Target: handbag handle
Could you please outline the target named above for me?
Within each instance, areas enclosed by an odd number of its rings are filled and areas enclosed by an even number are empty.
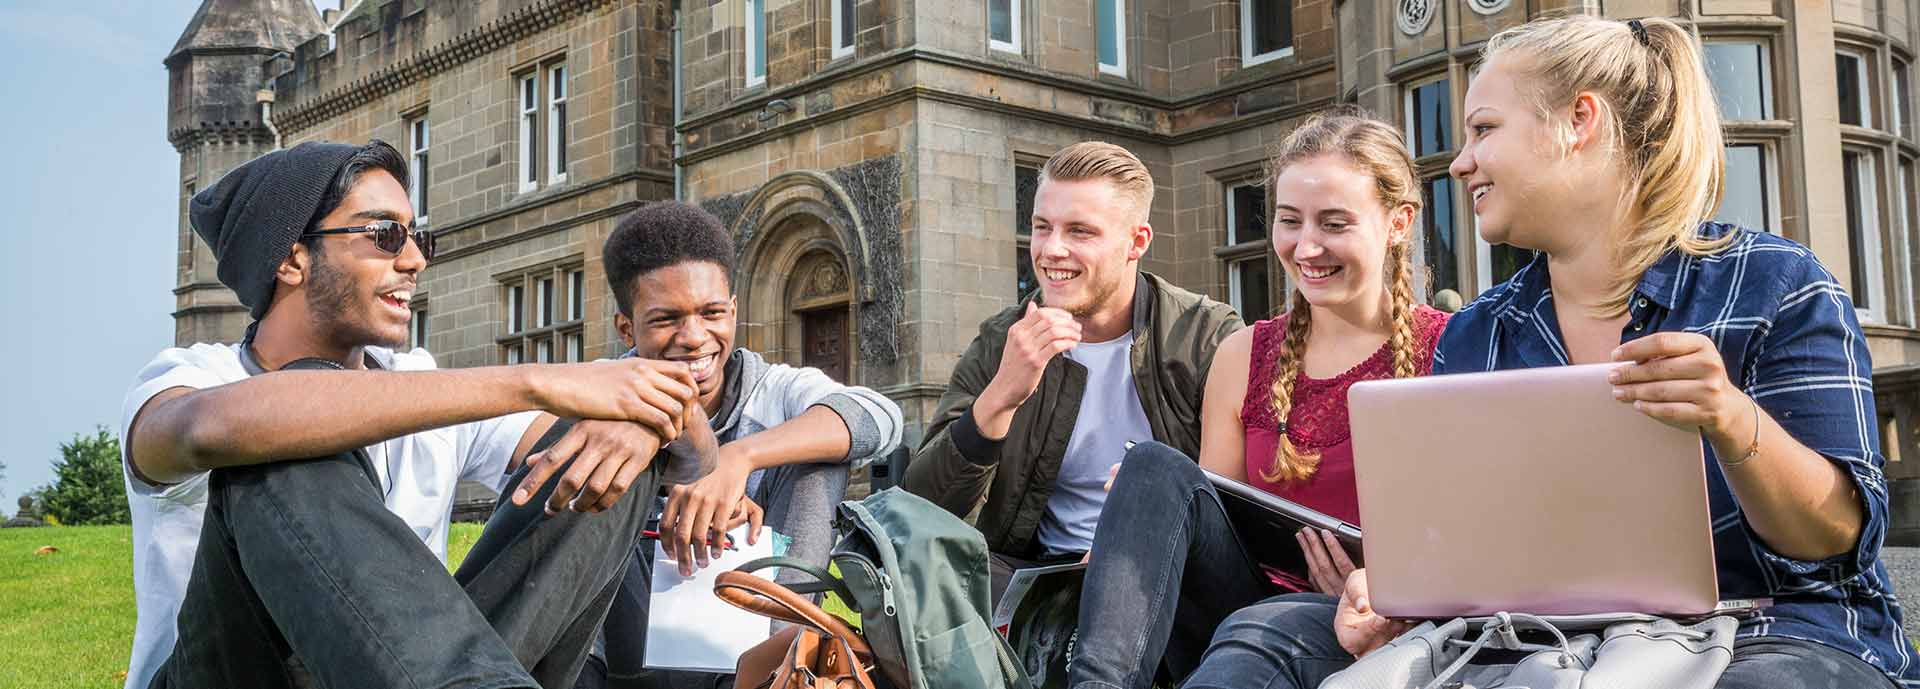
[[[842,582],[828,571],[809,562],[789,557],[774,556],[752,560],[736,567],[733,571],[750,573],[776,567],[805,574],[813,579],[814,583],[783,584],[797,594],[835,593],[845,604],[854,605],[856,601],[850,589]]]
[[[806,626],[846,643],[848,651],[860,657],[873,657],[873,651],[864,638],[844,622],[782,584],[740,571],[729,571],[718,574],[715,585],[715,595],[724,601],[747,611],[774,619]]]

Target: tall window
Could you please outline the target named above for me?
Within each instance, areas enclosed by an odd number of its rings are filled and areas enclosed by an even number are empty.
[[[831,0],[831,27],[833,38],[832,58],[836,59],[854,54],[854,44],[857,27],[855,8],[856,0]]]
[[[575,258],[572,263],[550,264],[503,276],[502,281],[507,307],[506,333],[497,340],[505,363],[577,361],[584,360],[583,328],[584,268]]]
[[[1771,73],[1767,44],[1756,40],[1716,40],[1705,43],[1705,57],[1708,74],[1721,115],[1726,120],[1768,120],[1773,118],[1772,105]]]
[[[1776,200],[1773,196],[1774,173],[1766,144],[1743,143],[1729,143],[1725,148],[1725,173],[1722,203],[1713,220],[1774,233],[1779,231],[1774,221]]]
[[[424,225],[428,219],[429,153],[429,126],[426,113],[421,113],[408,123],[408,144],[410,151],[409,179],[411,201],[414,208],[415,225]]]
[[[585,286],[585,272],[577,269],[568,272],[568,290],[570,309],[568,314],[569,320],[581,320],[584,316]]]
[[[1850,293],[1864,320],[1885,323],[1885,310],[1881,302],[1886,295],[1878,213],[1878,201],[1875,157],[1871,152],[1852,149],[1843,150],[1843,176],[1846,219],[1850,250]]]
[[[1126,24],[1124,0],[1095,0],[1095,22],[1097,35],[1100,73],[1126,76]]]
[[[1915,263],[1920,260],[1920,206],[1915,203],[1920,200],[1920,188],[1916,179],[1915,162],[1913,158],[1902,158],[1900,165],[1899,178],[1900,186],[1897,192],[1900,217],[1893,244],[1896,261],[1896,294],[1906,295],[1894,301],[1905,305],[1904,324],[1910,326],[1920,326],[1920,292],[1916,292],[1915,277]]]
[[[1894,106],[1892,110],[1894,118],[1894,130],[1896,134],[1910,140],[1914,138],[1914,124],[1911,111],[1912,99],[1910,65],[1904,61],[1895,59],[1894,64]]]
[[[1271,300],[1271,283],[1268,256],[1270,252],[1268,202],[1264,188],[1258,183],[1231,184],[1225,189],[1226,223],[1226,243],[1216,252],[1227,267],[1228,300],[1247,323],[1275,316]]]
[[[538,167],[536,158],[538,137],[538,73],[525,75],[519,79],[519,142],[518,175],[520,190],[524,192],[538,188]]]
[[[429,328],[429,311],[416,295],[410,326],[409,340],[408,345],[409,349],[427,348]]]
[[[1422,226],[1425,249],[1423,258],[1429,270],[1428,298],[1430,303],[1435,295],[1444,290],[1451,290],[1464,296],[1459,278],[1457,243],[1458,236],[1454,208],[1454,179],[1446,175],[1433,175],[1423,180],[1423,219]]]
[[[766,53],[767,48],[764,4],[764,0],[746,0],[746,14],[745,18],[746,36],[746,82],[749,87],[759,86],[765,83],[767,66]]]
[[[1292,0],[1241,0],[1240,5],[1242,56],[1243,65],[1250,66],[1291,55],[1293,48]]]
[[[1017,53],[1021,52],[1021,11],[1020,0],[987,0],[989,45],[994,50]]]
[[[1015,168],[1015,200],[1016,276],[1015,299],[1022,297],[1037,287],[1030,252],[1034,199],[1039,181],[1040,168],[1018,164]]]
[[[1859,54],[1839,51],[1836,55],[1836,77],[1839,117],[1842,124],[1871,127],[1872,120],[1869,108],[1871,100],[1867,91],[1869,81],[1866,60]]]
[[[1456,143],[1452,114],[1451,80],[1444,76],[1411,83],[1405,90],[1403,103],[1407,140],[1411,146],[1421,183],[1423,202],[1420,225],[1424,250],[1417,258],[1428,270],[1427,299],[1431,304],[1442,291],[1450,291],[1463,299],[1467,296],[1460,278],[1460,260],[1458,250],[1463,236],[1457,222],[1456,185],[1448,170]]]
[[[1451,123],[1450,112],[1451,95],[1449,79],[1441,78],[1414,87],[1408,91],[1407,100],[1409,129],[1408,138],[1413,144],[1415,157],[1420,158],[1453,150],[1454,128]]]
[[[568,87],[566,66],[557,64],[548,69],[547,94],[547,172],[549,185],[565,182],[567,178],[568,115],[567,111]]]

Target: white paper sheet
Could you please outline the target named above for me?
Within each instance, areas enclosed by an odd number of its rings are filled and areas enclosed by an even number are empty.
[[[752,560],[781,554],[774,544],[787,540],[764,526],[757,544],[747,545],[747,525],[742,525],[729,534],[737,547],[689,577],[680,576],[678,565],[656,541],[644,666],[655,669],[686,670],[732,674],[740,654],[770,637],[770,619],[741,609],[719,599],[713,592],[716,576]],[[770,579],[777,569],[756,573]]]

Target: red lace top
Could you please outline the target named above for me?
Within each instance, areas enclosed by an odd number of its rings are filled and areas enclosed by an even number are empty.
[[[1269,400],[1285,332],[1286,314],[1255,324],[1249,366],[1249,381],[1240,416],[1243,427],[1248,484],[1356,525],[1359,521],[1346,393],[1353,382],[1393,377],[1393,357],[1390,346],[1384,345],[1371,356],[1335,378],[1315,379],[1302,372],[1296,377],[1288,419],[1288,436],[1300,452],[1317,452],[1321,458],[1315,473],[1303,481],[1282,484],[1263,480],[1260,474],[1269,470],[1278,444],[1277,423]],[[1415,310],[1416,374],[1427,375],[1432,372],[1433,350],[1450,314],[1420,305]]]

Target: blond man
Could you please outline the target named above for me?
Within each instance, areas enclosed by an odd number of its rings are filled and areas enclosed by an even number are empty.
[[[1135,442],[1157,441],[1197,457],[1204,380],[1217,345],[1243,324],[1231,307],[1177,287],[1139,268],[1155,234],[1148,221],[1155,185],[1143,162],[1122,147],[1102,142],[1082,142],[1059,151],[1043,168],[1030,221],[1032,269],[1040,288],[986,321],[956,366],[925,439],[904,476],[904,487],[963,517],[979,507],[978,525],[993,553],[994,597],[997,601],[1011,570],[1033,563],[1079,559],[1088,549],[1101,513],[1109,471]]]

